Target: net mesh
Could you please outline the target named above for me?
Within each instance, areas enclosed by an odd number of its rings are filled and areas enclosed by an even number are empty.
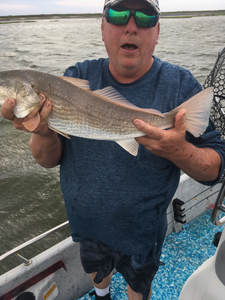
[[[215,125],[216,129],[217,130],[221,133],[221,137],[224,141],[225,139],[225,47],[219,54],[214,66],[212,70],[206,79],[204,84],[203,87],[206,88],[213,86],[214,88],[214,94],[213,103],[210,116]],[[223,181],[225,177],[225,170],[221,179],[221,181]]]

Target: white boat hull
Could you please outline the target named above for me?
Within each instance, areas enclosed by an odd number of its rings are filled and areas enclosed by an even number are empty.
[[[66,267],[66,271],[62,266],[57,270],[34,285],[26,289],[34,294],[36,300],[43,300],[44,294],[45,296],[55,282],[57,287],[46,299],[47,300],[51,300],[56,299],[53,294],[58,290],[57,300],[73,300],[77,299],[82,295],[83,295],[92,288],[92,284],[89,275],[85,274],[80,262],[79,249],[79,244],[73,242],[70,237],[61,242],[32,259],[32,264],[28,266],[21,265],[8,272],[0,277],[0,299],[6,292],[11,291],[25,282],[29,279],[47,269],[58,262],[63,262]],[[12,299],[17,299],[14,296]],[[52,294],[52,297],[49,296]]]

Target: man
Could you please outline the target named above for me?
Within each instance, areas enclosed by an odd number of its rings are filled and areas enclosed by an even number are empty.
[[[178,185],[181,169],[195,179],[209,185],[218,182],[224,168],[225,152],[225,143],[220,140],[219,133],[215,132],[211,120],[206,131],[199,139],[186,132],[185,123],[185,111],[182,110],[177,114],[174,127],[168,130],[161,130],[153,127],[140,120],[134,120],[134,125],[147,135],[136,139],[140,145],[137,157],[133,157],[114,142],[90,140],[74,137],[70,140],[60,136],[48,128],[47,121],[51,108],[51,103],[45,100],[43,95],[40,95],[44,103],[41,113],[41,123],[33,133],[30,144],[33,155],[39,164],[47,168],[61,164],[60,178],[73,240],[81,243],[81,260],[85,271],[89,273],[95,287],[95,299],[110,300],[109,286],[114,266],[123,275],[128,284],[128,296],[130,300],[143,299],[151,299],[151,283],[161,263],[159,259],[167,226],[166,211]],[[160,11],[157,0],[112,0],[105,3],[102,24],[102,36],[109,58],[83,62],[67,69],[65,75],[89,80],[91,90],[101,89],[111,85],[136,106],[159,109],[162,113],[171,110],[201,90],[201,86],[188,71],[164,62],[152,55],[158,40],[160,26],[158,19]],[[2,107],[2,116],[11,121],[16,128],[25,130],[21,121],[13,115],[14,100],[9,98]],[[27,119],[36,113],[34,111]]]

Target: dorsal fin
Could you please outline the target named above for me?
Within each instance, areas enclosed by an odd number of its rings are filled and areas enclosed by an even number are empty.
[[[116,90],[113,87],[109,86],[108,87],[101,89],[93,91],[93,93],[94,93],[105,98],[114,102],[117,102],[121,104],[135,108],[139,108],[128,101]]]
[[[81,79],[70,77],[63,76],[59,76],[57,77],[72,84],[81,88],[88,90],[90,90],[89,83],[89,81]]]
[[[139,111],[146,112],[156,115],[160,116],[161,117],[166,117],[159,111],[154,109],[150,109],[142,108],[138,107],[131,103],[127,100],[116,90],[113,87],[109,86],[108,87],[98,90],[92,92],[107,99],[117,103],[128,108],[134,109]]]

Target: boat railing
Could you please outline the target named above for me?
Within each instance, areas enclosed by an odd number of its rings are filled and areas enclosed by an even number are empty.
[[[45,232],[26,242],[18,246],[11,250],[0,256],[0,262],[6,258],[12,255],[14,255],[20,260],[27,266],[31,264],[32,262],[32,260],[28,260],[19,254],[16,252],[18,252],[27,247],[33,244],[38,241],[43,239],[52,234],[68,226],[69,224],[69,222],[67,221]]]

